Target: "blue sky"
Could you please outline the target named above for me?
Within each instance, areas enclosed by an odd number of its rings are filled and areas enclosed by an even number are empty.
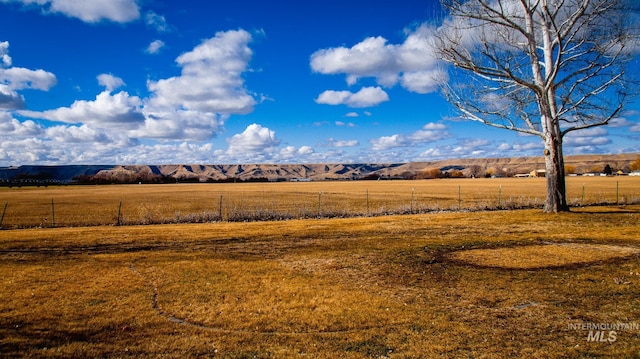
[[[51,165],[65,164],[275,163],[404,162],[469,157],[503,157],[541,155],[543,149],[541,139],[457,119],[455,111],[439,94],[432,78],[440,78],[442,66],[434,59],[425,41],[425,30],[441,13],[437,0],[362,1],[332,0],[318,2],[289,0],[251,1],[97,0],[0,0],[0,166],[31,164]],[[640,152],[640,106],[631,106],[610,126],[584,130],[565,139],[565,154]]]

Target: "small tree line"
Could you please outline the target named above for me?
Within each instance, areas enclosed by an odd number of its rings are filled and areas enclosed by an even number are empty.
[[[115,173],[100,173],[93,175],[81,175],[73,177],[69,183],[55,178],[51,173],[43,172],[32,174],[20,174],[10,178],[0,178],[0,186],[9,187],[28,187],[35,186],[39,187],[77,185],[137,184],[198,183],[202,183],[202,179],[195,175],[183,175],[177,176],[164,175],[148,171],[136,171],[133,170]],[[409,171],[393,176],[381,174],[377,172],[351,178],[348,180],[412,180],[458,178],[474,178],[513,177],[521,174],[516,169],[508,167],[472,165],[468,166],[450,166],[439,168],[429,168],[419,171]],[[613,163],[602,165],[585,166],[565,165],[565,171],[566,175],[575,174],[600,173],[608,175],[627,174],[633,171],[640,170],[640,157],[633,162]],[[280,178],[256,177],[241,178],[233,177],[225,177],[216,179],[210,178],[203,183],[239,183],[284,182],[291,180],[284,177]],[[531,167],[531,170],[540,169],[544,166],[540,164],[537,168]]]

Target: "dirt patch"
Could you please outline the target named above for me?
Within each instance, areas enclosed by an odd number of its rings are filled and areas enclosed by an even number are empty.
[[[535,269],[570,266],[611,260],[628,257],[640,253],[640,248],[613,245],[570,243],[554,243],[552,244],[530,245],[513,247],[484,249],[478,249],[458,251],[449,253],[447,257],[452,260],[478,266],[511,269]]]

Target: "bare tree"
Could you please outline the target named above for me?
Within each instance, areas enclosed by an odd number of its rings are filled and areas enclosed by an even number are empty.
[[[485,172],[483,168],[481,166],[477,165],[473,165],[468,168],[469,175],[474,178],[479,178],[484,176]]]
[[[450,16],[436,32],[435,45],[441,58],[452,65],[455,71],[451,77],[457,83],[444,86],[445,96],[461,113],[464,118],[480,122],[487,125],[537,136],[543,140],[547,183],[547,196],[544,206],[544,212],[569,211],[566,199],[563,153],[563,137],[570,132],[607,124],[618,115],[631,98],[637,87],[629,84],[634,81],[629,62],[635,59],[639,45],[633,14],[634,0],[440,0]]]

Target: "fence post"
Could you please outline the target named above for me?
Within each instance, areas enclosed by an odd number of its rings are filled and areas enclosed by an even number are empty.
[[[54,228],[55,226],[55,213],[54,200],[52,197],[51,204],[52,216],[51,227]]]
[[[8,204],[8,200],[7,202],[5,202],[4,208],[2,212],[2,214],[0,218],[0,229],[2,229],[2,225],[5,215]]]
[[[414,212],[414,197],[415,189],[416,188],[412,187],[411,195],[410,212],[412,215]]]
[[[585,184],[583,183],[582,187],[582,191],[581,206],[584,206],[585,196]]]
[[[366,210],[367,216],[370,216],[369,198],[369,193],[367,188],[366,193]],[[1,221],[0,223],[1,225]]]
[[[620,204],[619,203],[619,181],[616,181],[616,205]]]
[[[121,225],[121,213],[122,199],[120,199],[118,207],[117,216],[117,220],[116,225],[119,226]]]
[[[461,209],[461,186],[458,186],[458,205],[460,211]]]
[[[501,205],[501,201],[502,191],[502,187],[500,184],[499,188],[498,201],[498,206],[500,209]]]
[[[219,216],[221,223],[223,219],[222,214],[222,206],[223,198],[222,193],[219,198]]]

